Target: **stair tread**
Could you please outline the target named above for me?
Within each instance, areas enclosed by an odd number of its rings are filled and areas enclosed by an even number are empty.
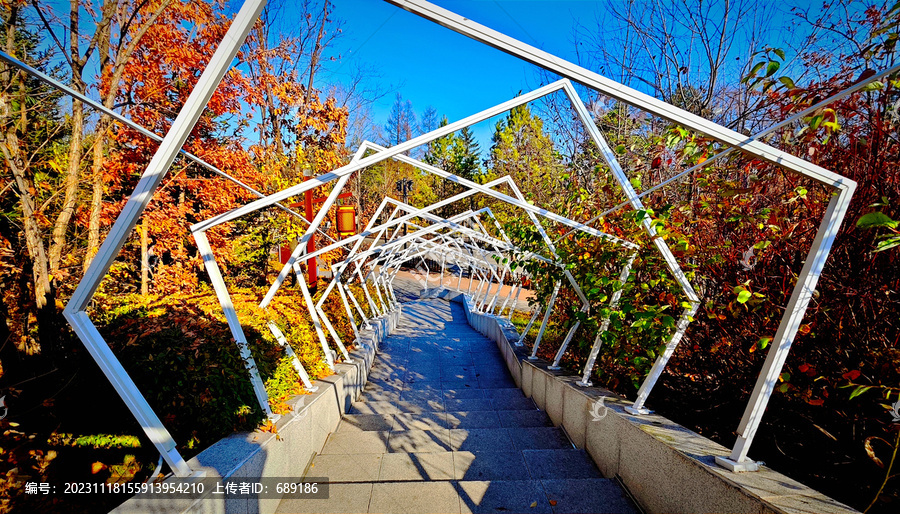
[[[574,448],[564,432],[516,387],[495,344],[468,326],[461,307],[438,298],[403,304],[400,326],[382,342],[362,394],[350,407],[311,464],[309,476],[327,476],[331,484],[328,512],[418,512],[429,511],[466,512],[637,512],[617,481],[603,477],[586,451]],[[279,505],[278,512],[324,512],[321,500],[285,500]]]

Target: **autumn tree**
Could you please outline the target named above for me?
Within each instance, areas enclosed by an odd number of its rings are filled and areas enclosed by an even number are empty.
[[[27,354],[50,353],[57,345],[56,295],[49,257],[47,236],[60,209],[58,192],[67,183],[65,151],[68,134],[58,105],[59,95],[44,84],[5,63],[0,63],[0,147],[4,169],[4,188],[15,194],[2,196],[3,216],[0,225],[0,247],[11,262],[7,261],[1,274],[5,286],[0,307],[12,324],[3,323],[4,329],[14,336],[14,347]],[[52,72],[48,62],[51,54],[39,51],[41,41],[40,32],[29,28],[22,2],[10,2],[0,8],[3,50],[8,54],[21,59],[45,72]]]

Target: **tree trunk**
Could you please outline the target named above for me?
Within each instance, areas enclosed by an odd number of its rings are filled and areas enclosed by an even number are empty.
[[[72,104],[72,130],[69,153],[69,159],[65,182],[65,188],[63,206],[54,225],[49,254],[49,262],[50,272],[53,276],[57,276],[60,268],[60,263],[66,241],[66,235],[68,227],[75,210],[80,179],[80,167],[83,153],[82,148],[84,120],[84,110],[81,102],[73,99]],[[83,83],[79,80],[73,80],[72,88],[83,94]],[[73,65],[73,77],[76,72]]]
[[[92,193],[90,207],[87,250],[84,258],[83,269],[86,272],[100,245],[100,216],[102,208],[103,191],[102,168],[104,163],[105,135],[108,119],[104,114],[97,125],[96,139],[93,150],[92,177]]]
[[[173,0],[164,0],[139,28],[134,31],[132,39],[125,45],[126,34],[119,34],[119,45],[115,47],[117,52],[111,71],[107,67],[111,59],[110,53],[112,32],[108,24],[100,27],[105,27],[105,31],[98,39],[98,51],[101,62],[101,81],[107,81],[106,95],[103,99],[104,106],[111,110],[114,106],[119,84],[127,63],[141,39]],[[92,194],[90,206],[88,237],[88,244],[83,266],[86,271],[100,247],[100,219],[104,189],[102,170],[105,158],[106,138],[107,129],[112,126],[112,119],[102,114],[96,129],[97,137],[93,153],[92,176]],[[104,11],[111,18],[117,4],[117,0],[105,0]]]
[[[16,120],[17,114],[21,116],[24,112],[12,113],[13,104],[8,91],[17,89],[23,79],[22,72],[14,72],[8,65],[0,64],[0,76],[10,77],[10,83],[5,85],[0,92],[0,124],[3,140],[0,144],[4,159],[13,176],[22,209],[26,246],[32,265],[35,293],[35,301],[39,309],[47,306],[50,289],[48,263],[42,238],[42,232],[35,215],[35,204],[33,196],[34,187],[26,173],[29,163],[22,155],[17,133]],[[14,4],[9,8],[9,16],[6,22],[6,32],[5,51],[10,55],[16,56],[15,38],[18,10]],[[24,109],[24,102],[20,102],[20,109]]]

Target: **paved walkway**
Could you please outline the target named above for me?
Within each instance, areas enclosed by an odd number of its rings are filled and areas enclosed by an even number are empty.
[[[405,303],[400,327],[383,342],[360,401],[354,403],[311,466],[307,476],[328,477],[331,486],[329,500],[283,500],[278,513],[450,513],[493,512],[564,513],[636,512],[615,481],[603,478],[585,452],[574,448],[564,433],[515,386],[494,343],[468,327],[462,305],[437,299]]]

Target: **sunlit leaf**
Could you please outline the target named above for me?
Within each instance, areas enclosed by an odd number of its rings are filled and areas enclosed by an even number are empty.
[[[851,394],[849,398],[851,400],[856,397],[859,396],[864,393],[873,388],[871,387],[873,386],[866,386],[862,385],[857,387],[856,388]]]
[[[862,216],[857,222],[856,226],[862,228],[882,227],[897,228],[899,222],[892,219],[888,216],[881,212],[875,211]]]

